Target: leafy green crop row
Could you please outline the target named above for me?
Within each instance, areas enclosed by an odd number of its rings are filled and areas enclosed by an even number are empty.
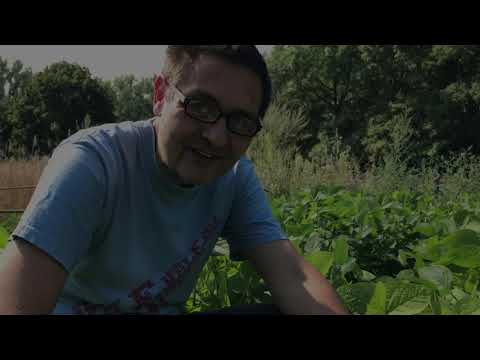
[[[480,294],[478,290],[480,274],[480,202],[476,197],[465,195],[454,202],[438,204],[429,196],[407,192],[399,192],[378,196],[332,189],[315,192],[305,191],[292,196],[273,199],[272,204],[275,215],[281,222],[292,242],[302,255],[330,280],[351,312],[358,315],[473,314],[480,314]],[[187,305],[187,311],[198,311],[244,303],[272,302],[264,283],[258,278],[249,265],[231,262],[225,255],[211,259],[202,273],[195,292]]]

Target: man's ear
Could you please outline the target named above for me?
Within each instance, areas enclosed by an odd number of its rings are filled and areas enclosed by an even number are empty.
[[[165,96],[167,88],[165,79],[164,79],[163,75],[155,75],[154,80],[154,84],[153,111],[155,116],[160,116],[165,102]]]

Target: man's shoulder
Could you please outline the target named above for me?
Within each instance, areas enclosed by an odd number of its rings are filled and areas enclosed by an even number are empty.
[[[99,168],[110,170],[113,174],[118,173],[125,166],[125,162],[133,164],[138,157],[138,151],[146,152],[144,144],[148,144],[151,140],[153,129],[148,129],[148,121],[141,121],[135,122],[127,121],[127,122],[104,124],[81,130],[61,142],[56,148],[51,157],[60,160],[65,156],[68,158],[75,154],[81,154],[82,158],[85,163],[90,163],[91,167],[98,163]]]
[[[147,120],[134,122],[130,121],[104,124],[81,130],[65,139],[56,147],[55,152],[72,147],[81,148],[92,154],[110,159],[112,157],[117,157],[122,154],[132,155],[142,147],[137,145],[147,143],[151,141],[153,130],[151,123]]]
[[[134,122],[130,121],[104,124],[80,130],[63,141],[61,144],[68,143],[74,143],[95,140],[99,141],[114,138],[120,138],[127,137],[130,135],[135,134],[143,128],[148,127],[149,123],[148,120]]]

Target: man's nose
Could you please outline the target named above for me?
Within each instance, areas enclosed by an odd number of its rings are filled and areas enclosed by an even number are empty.
[[[216,148],[221,148],[226,146],[228,142],[228,138],[229,136],[228,131],[226,125],[226,120],[223,116],[219,120],[214,123],[209,124],[205,124],[203,131],[203,136]]]

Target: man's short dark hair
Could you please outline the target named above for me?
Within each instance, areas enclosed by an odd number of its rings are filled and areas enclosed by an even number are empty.
[[[162,73],[170,82],[177,83],[181,80],[182,73],[186,66],[195,62],[198,57],[201,53],[208,53],[220,56],[230,63],[236,64],[244,66],[252,71],[260,78],[262,85],[262,101],[259,113],[260,118],[263,118],[270,104],[272,95],[272,86],[266,63],[263,57],[254,45],[169,45],[166,54],[166,59]]]

